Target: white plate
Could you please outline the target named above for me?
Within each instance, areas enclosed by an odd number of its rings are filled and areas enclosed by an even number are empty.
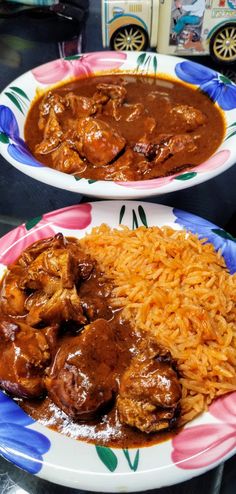
[[[26,73],[7,86],[0,96],[0,152],[9,163],[27,175],[44,183],[67,190],[90,196],[114,199],[132,199],[151,196],[184,189],[201,183],[225,171],[236,162],[236,85],[224,76],[217,72],[194,62],[185,60],[177,57],[143,52],[112,52],[106,51],[78,55],[68,59],[59,59],[40,66]],[[223,142],[211,158],[200,165],[187,171],[167,177],[143,181],[131,182],[98,181],[83,179],[75,179],[74,175],[69,175],[50,168],[39,163],[27,150],[24,140],[24,125],[31,103],[40,91],[45,91],[55,83],[77,77],[89,77],[93,75],[120,73],[124,72],[148,75],[166,75],[206,92],[222,110],[226,124],[226,134]]]
[[[0,392],[0,453],[9,460],[28,471],[42,478],[65,486],[94,491],[116,492],[148,490],[181,482],[203,473],[230,457],[236,452],[236,426],[235,422],[236,400],[236,393],[232,393],[214,403],[208,411],[193,421],[172,439],[154,446],[128,450],[100,447],[71,439],[49,429],[33,420],[18,407],[15,402]],[[105,201],[78,205],[65,208],[34,219],[10,232],[0,239],[0,260],[3,273],[6,265],[14,261],[26,247],[35,241],[53,235],[58,232],[80,238],[93,227],[105,222],[112,227],[117,227],[121,218],[123,223],[133,229],[134,223],[139,225],[158,226],[168,225],[176,229],[184,228],[197,233],[202,238],[208,237],[215,247],[223,250],[226,263],[232,273],[236,271],[236,245],[233,239],[223,230],[203,219],[176,209],[154,204],[130,201]]]

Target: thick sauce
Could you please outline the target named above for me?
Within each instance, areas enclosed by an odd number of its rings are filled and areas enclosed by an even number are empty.
[[[128,411],[128,418],[133,425],[133,410],[136,418],[136,400],[142,411],[142,400],[145,395],[149,405],[156,392],[161,400],[157,406],[157,418],[143,414],[143,420],[165,423],[165,430],[176,427],[180,411],[178,407],[181,389],[169,355],[163,349],[159,352],[150,341],[131,326],[122,316],[122,310],[112,308],[111,297],[112,286],[93,260],[81,251],[76,239],[64,239],[60,233],[53,238],[37,242],[25,250],[3,279],[0,288],[0,349],[2,357],[0,363],[0,386],[18,401],[19,405],[31,416],[44,425],[73,438],[103,445],[127,448],[154,444],[170,437],[170,432],[154,432],[146,433],[120,419],[120,410],[117,395],[123,404],[123,414]],[[165,408],[166,394],[173,402]],[[156,389],[158,378],[163,381],[164,386]],[[135,384],[132,395],[129,379]],[[125,382],[124,376],[128,368],[130,372]],[[143,379],[144,385],[138,382]]]
[[[225,129],[222,114],[206,95],[183,84],[166,79],[128,75],[111,75],[77,80],[53,89],[52,93],[63,98],[70,93],[76,96],[89,98],[86,103],[105,94],[105,99],[96,109],[80,112],[77,106],[68,99],[63,110],[58,111],[58,105],[54,104],[55,112],[48,128],[55,124],[55,115],[57,138],[45,130],[49,120],[45,115],[48,110],[48,101],[42,106],[43,97],[39,98],[32,106],[25,125],[25,139],[31,151],[37,159],[46,165],[77,176],[94,179],[117,180],[142,180],[169,175],[200,164],[212,155],[222,141]],[[105,84],[125,88],[126,95],[119,99],[116,95],[108,96],[108,89],[97,90],[98,86]],[[89,121],[89,128],[87,137],[81,134]],[[97,140],[96,133],[102,131],[102,142]],[[93,149],[87,147],[89,139]],[[41,122],[44,113],[45,123]],[[94,121],[97,127],[94,131]],[[82,121],[81,127],[77,122]],[[43,147],[38,145],[43,142]]]

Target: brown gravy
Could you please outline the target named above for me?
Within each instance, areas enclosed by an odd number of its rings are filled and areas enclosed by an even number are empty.
[[[25,138],[31,152],[40,161],[46,165],[76,176],[99,180],[143,180],[166,176],[199,165],[211,156],[222,142],[225,130],[225,124],[221,113],[205,94],[172,80],[131,75],[109,75],[76,80],[53,89],[52,94],[63,99],[69,94],[82,98],[92,99],[101,85],[114,85],[125,88],[126,95],[121,101],[110,96],[107,102],[102,102],[97,110],[91,115],[83,109],[84,115],[73,108],[67,100],[67,105],[61,113],[53,113],[57,120],[57,132],[63,136],[52,137],[44,128],[49,121],[47,115],[42,125],[42,112],[47,113],[46,104],[42,107],[43,95],[32,105],[25,126]],[[77,119],[81,119],[83,130],[89,121],[87,139],[78,132]],[[103,142],[97,140],[96,131],[102,129]],[[92,144],[92,152],[88,145],[88,139]],[[95,157],[102,160],[98,164]]]
[[[6,300],[5,296],[10,288],[12,295],[18,295],[13,309],[17,310],[16,302],[21,301],[19,293],[26,271],[30,271],[26,264],[30,255],[35,252],[43,243],[63,242],[58,234],[55,238],[37,242],[27,249],[15,264],[10,267],[10,277],[3,278],[0,287],[0,350],[2,354],[2,364],[0,364],[0,378],[3,388],[10,393],[24,410],[31,416],[42,424],[72,438],[82,440],[99,445],[127,448],[153,445],[171,437],[176,431],[155,432],[148,433],[142,432],[136,428],[126,425],[119,420],[118,410],[115,398],[109,402],[103,412],[90,419],[74,420],[55,404],[47,394],[46,388],[40,391],[37,398],[22,397],[22,392],[16,389],[21,387],[21,378],[25,372],[25,366],[29,369],[28,380],[35,379],[35,369],[30,369],[30,360],[27,367],[27,358],[33,356],[35,342],[28,338],[26,329],[27,317],[25,310],[20,314],[7,318],[6,311]],[[112,309],[111,298],[112,285],[100,271],[97,265],[93,264],[92,271],[76,288],[86,314],[91,316],[95,322],[101,320],[109,321],[109,326],[115,342],[118,359],[114,353],[116,380],[119,384],[124,372],[137,352],[138,345],[143,341],[142,335],[132,329],[130,323],[123,319],[121,309]],[[86,329],[82,329],[80,323],[70,322],[60,323],[60,331],[55,334],[55,331],[47,332],[48,342],[51,356],[46,365],[53,367],[59,351],[69,344],[70,352],[70,360],[68,366],[75,359],[78,348],[74,343]],[[30,334],[46,334],[47,326],[42,321],[30,329]],[[84,258],[80,262],[80,269],[84,272],[89,268],[90,259]],[[37,264],[36,273],[44,272],[45,266],[41,258],[41,267]],[[87,365],[96,370],[97,374],[96,359],[91,359]],[[52,286],[55,281],[51,271],[48,280]],[[68,239],[72,249],[76,241],[72,239]],[[49,367],[45,367],[45,376],[50,375]],[[98,342],[99,353],[103,351],[102,344]],[[15,343],[16,354],[12,349]],[[57,248],[54,252],[56,262]],[[35,284],[32,292],[35,296]],[[53,321],[49,327],[53,330]],[[79,372],[83,372],[84,368],[79,368]],[[9,382],[7,389],[4,383]],[[14,335],[15,328],[18,336]]]

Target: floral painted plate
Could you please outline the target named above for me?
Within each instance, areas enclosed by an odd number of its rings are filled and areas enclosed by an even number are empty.
[[[220,399],[211,406],[208,411],[192,422],[173,438],[157,445],[138,449],[124,450],[98,446],[71,439],[45,427],[32,419],[11,399],[0,391],[0,453],[3,457],[29,472],[43,478],[65,486],[100,492],[142,491],[178,483],[203,473],[230,457],[236,452],[236,393],[232,393]],[[222,250],[226,263],[231,273],[236,272],[236,240],[220,228],[209,222],[191,214],[161,205],[130,201],[121,201],[105,202],[104,201],[68,207],[33,219],[15,229],[0,239],[0,263],[1,273],[5,271],[6,265],[14,261],[27,246],[40,239],[51,236],[60,231],[64,234],[81,238],[95,226],[105,222],[112,227],[117,227],[121,223],[134,229],[138,226],[168,225],[176,229],[185,229],[198,234],[200,238],[208,238],[216,248]]]
[[[223,172],[236,162],[236,85],[226,77],[215,71],[194,62],[171,56],[142,52],[97,52],[74,56],[66,59],[59,59],[40,66],[24,74],[9,85],[0,96],[0,152],[7,161],[21,171],[33,178],[50,185],[89,196],[96,196],[101,198],[122,199],[146,197],[180,190],[203,182]],[[42,164],[34,158],[28,150],[24,141],[24,125],[31,103],[40,91],[45,91],[55,83],[77,77],[89,77],[97,74],[109,74],[113,72],[149,75],[166,75],[207,93],[212,100],[221,108],[224,113],[226,125],[226,133],[223,142],[212,157],[200,165],[184,173],[180,173],[167,177],[143,181],[127,182],[98,181],[75,177],[50,168]]]

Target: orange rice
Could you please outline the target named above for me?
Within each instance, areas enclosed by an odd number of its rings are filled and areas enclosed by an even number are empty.
[[[226,269],[224,260],[220,253],[216,253],[212,245],[205,243],[195,235],[165,227],[161,228],[155,227],[140,227],[133,231],[124,226],[113,230],[106,225],[101,225],[80,241],[85,250],[95,258],[106,275],[114,281],[113,298],[114,306],[123,307],[123,314],[137,330],[142,330],[154,335],[159,344],[169,349],[173,357],[177,362],[182,384],[182,423],[189,421],[208,407],[214,398],[228,392],[236,390],[236,275],[230,275]]]

